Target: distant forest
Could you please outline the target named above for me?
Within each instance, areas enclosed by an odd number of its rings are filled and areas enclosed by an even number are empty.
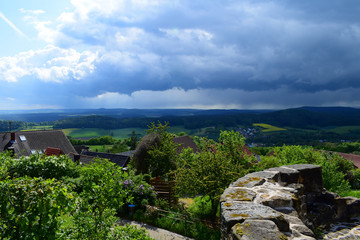
[[[288,129],[285,131],[258,134],[252,137],[248,141],[261,142],[268,144],[309,144],[309,142],[317,142],[322,139],[336,141],[346,140],[357,141],[360,139],[360,109],[336,107],[322,108],[304,107],[302,108],[290,109],[275,111],[256,111],[216,110],[212,111],[178,110],[155,111],[145,110],[145,113],[140,110],[133,110],[125,114],[109,110],[97,111],[98,114],[87,114],[88,112],[81,113],[86,115],[75,115],[74,113],[62,114],[42,113],[38,115],[32,113],[27,114],[32,118],[36,116],[44,116],[44,119],[57,118],[57,120],[40,122],[11,121],[11,126],[13,130],[29,129],[32,126],[50,125],[55,129],[78,128],[97,128],[110,130],[114,129],[131,128],[147,128],[153,122],[169,122],[169,126],[181,126],[186,129],[191,130],[205,128],[212,128],[218,133],[222,130],[245,128],[254,128],[253,123],[264,123]],[[9,120],[0,120],[0,131],[9,131]],[[348,127],[347,131],[341,132],[328,131],[329,129],[340,128]],[[17,114],[16,117],[21,119],[21,115]]]

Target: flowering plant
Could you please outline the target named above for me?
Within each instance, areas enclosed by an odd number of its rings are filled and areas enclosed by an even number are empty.
[[[133,204],[137,207],[143,207],[148,204],[154,204],[156,198],[156,194],[152,187],[149,184],[142,180],[142,178],[138,176],[131,176],[134,178],[130,179],[126,179],[122,182],[121,183],[122,189],[126,190],[127,194],[126,201],[127,204]]]

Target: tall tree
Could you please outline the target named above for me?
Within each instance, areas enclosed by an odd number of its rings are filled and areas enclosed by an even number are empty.
[[[134,154],[134,159],[136,168],[138,173],[149,173],[152,177],[159,176],[163,176],[176,168],[177,151],[178,145],[172,140],[174,136],[166,131],[169,127],[167,121],[164,125],[160,122],[156,124],[152,122],[147,131],[147,135],[142,138],[138,145]]]
[[[193,153],[191,149],[185,149],[180,155],[178,162],[178,167],[176,171],[176,184],[178,193],[181,194],[193,196],[200,195],[205,196],[209,196],[211,202],[212,214],[212,218],[215,219],[220,197],[226,187],[238,178],[248,173],[250,165],[255,159],[245,153],[244,144],[244,137],[240,136],[239,133],[231,131],[225,131],[220,134],[219,142],[215,142],[211,140],[202,139],[202,151],[198,153]]]

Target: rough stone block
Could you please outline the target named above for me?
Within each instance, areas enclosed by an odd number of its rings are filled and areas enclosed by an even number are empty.
[[[242,224],[239,223],[232,227],[231,231],[233,240],[234,239],[245,240],[255,239],[253,240],[276,240],[287,239],[287,238],[278,228],[274,222],[267,220],[245,220]]]
[[[255,199],[256,194],[255,192],[249,189],[237,187],[229,187],[231,188],[227,188],[221,196],[220,201],[220,202],[229,201],[253,201],[254,197]]]
[[[321,166],[309,164],[298,164],[296,165],[290,165],[285,167],[290,168],[297,170],[298,171],[299,171],[299,183],[304,185],[304,189],[306,193],[309,192],[318,192],[322,191],[323,187],[322,176],[322,171]]]
[[[280,181],[278,182],[282,183],[282,185],[292,184],[294,183],[298,183],[299,179],[299,171],[296,170],[291,168],[287,168],[285,165],[284,167],[280,167],[272,168],[265,170],[268,171],[279,172],[280,176]]]
[[[279,177],[279,173],[277,172],[259,171],[261,172],[255,172],[247,175],[239,179],[230,185],[230,187],[243,187],[250,188],[261,185],[267,180],[272,180],[276,182],[278,181]]]
[[[247,202],[221,202],[222,220],[222,225],[226,227],[228,232],[231,228],[231,227],[237,223],[241,223],[247,219],[258,220],[264,220],[264,219],[273,221],[278,227],[281,231],[285,232],[289,231],[289,225],[282,214],[269,207],[259,204]]]

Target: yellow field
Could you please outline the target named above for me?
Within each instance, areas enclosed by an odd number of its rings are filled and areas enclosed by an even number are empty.
[[[62,129],[62,130],[66,136],[70,135],[71,132],[79,129],[77,128],[68,128],[66,129]]]
[[[262,132],[266,132],[281,131],[285,131],[288,129],[281,128],[267,124],[261,123],[254,123],[253,126],[257,126],[263,128],[262,131]]]

